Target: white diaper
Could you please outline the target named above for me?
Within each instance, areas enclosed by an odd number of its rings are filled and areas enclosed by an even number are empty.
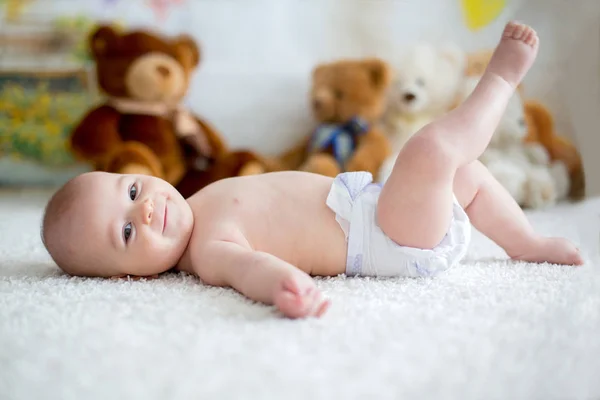
[[[349,172],[338,175],[335,179],[325,203],[336,213],[336,220],[344,231],[348,245],[346,274],[350,276],[406,276],[410,277],[431,276],[450,268],[460,261],[466,254],[471,237],[471,226],[468,216],[454,197],[453,217],[448,232],[438,246],[433,249],[423,249],[401,246],[386,236],[376,222],[376,208],[382,185],[373,182],[373,176],[367,172]]]

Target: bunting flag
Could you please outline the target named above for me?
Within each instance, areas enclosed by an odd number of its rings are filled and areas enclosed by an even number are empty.
[[[161,21],[165,20],[171,7],[183,4],[186,0],[147,0],[147,2],[154,12],[157,18]]]

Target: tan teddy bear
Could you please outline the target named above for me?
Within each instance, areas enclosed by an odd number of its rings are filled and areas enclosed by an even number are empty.
[[[286,168],[311,172],[333,177],[344,171],[367,171],[376,176],[382,163],[390,153],[389,143],[383,131],[377,124],[385,108],[386,93],[391,81],[391,70],[386,62],[379,59],[354,59],[337,61],[318,65],[313,71],[310,99],[313,113],[318,123],[318,127],[295,147],[283,155],[281,159]]]

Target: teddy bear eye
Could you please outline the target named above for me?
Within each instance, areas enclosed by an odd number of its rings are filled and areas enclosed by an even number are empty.
[[[337,100],[339,100],[343,98],[343,92],[341,90],[337,89],[335,90],[334,91],[334,95]]]
[[[416,81],[416,84],[421,87],[423,87],[425,84],[424,80],[422,78],[418,78]]]

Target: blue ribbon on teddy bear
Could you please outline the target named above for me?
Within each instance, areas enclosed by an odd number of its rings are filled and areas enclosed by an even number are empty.
[[[309,146],[310,151],[326,150],[331,146],[333,151],[333,155],[336,160],[342,169],[345,164],[349,160],[356,148],[358,137],[367,132],[369,128],[368,122],[361,118],[357,117],[353,117],[348,121],[342,124],[322,124],[313,132]]]

